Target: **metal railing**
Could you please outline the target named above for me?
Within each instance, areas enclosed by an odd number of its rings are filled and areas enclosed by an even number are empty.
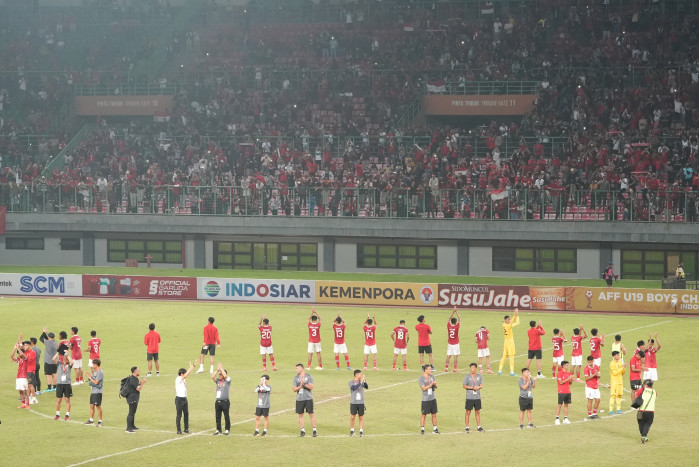
[[[434,20],[445,21],[460,19],[484,19],[507,15],[518,18],[534,12],[542,17],[550,17],[553,13],[549,3],[543,3],[536,0],[497,0],[493,2],[493,12],[489,13],[486,0],[454,0],[450,1],[418,0],[405,1],[387,0],[380,2],[363,2],[360,9],[340,3],[320,2],[301,2],[294,4],[286,0],[254,2],[234,10],[234,17],[246,24],[265,23],[269,24],[284,23],[345,23],[347,19],[346,12],[351,13],[353,22],[374,22],[403,17],[407,14],[417,11],[428,11]],[[604,6],[608,12],[629,12],[648,9],[655,14],[673,15],[682,14],[696,14],[699,10],[699,0],[667,0],[655,3],[651,0],[610,0]],[[583,9],[590,4],[585,0],[572,0],[560,6],[560,11],[574,5]],[[561,11],[560,16],[565,17],[566,11]]]
[[[123,83],[113,86],[97,84],[78,84],[74,85],[74,94],[78,96],[103,96],[126,95],[176,95],[180,87],[177,83],[163,82],[165,83],[151,83],[135,84]]]
[[[537,81],[482,81],[470,82],[466,81],[456,82],[451,81],[444,84],[444,91],[439,91],[438,94],[457,95],[523,95],[536,94],[540,91],[541,82]],[[426,89],[431,95],[436,92],[430,92],[429,84]]]
[[[251,216],[330,216],[349,217],[459,219],[464,221],[481,220],[557,221],[668,222],[697,222],[697,192],[654,192],[643,195],[624,193],[618,191],[549,189],[512,189],[503,191],[462,189],[411,189],[389,184],[385,187],[329,187],[330,181],[318,186],[288,188],[284,185],[214,186],[173,186],[131,185],[127,182],[110,183],[105,187],[83,184],[54,186],[47,182],[37,181],[31,184],[0,183],[0,205],[6,206],[9,212],[55,212],[78,213]]]
[[[82,141],[88,136],[94,127],[94,124],[86,123],[81,128],[59,153],[48,162],[42,172],[42,176],[47,177],[56,169],[62,170],[65,165],[65,154],[69,153],[79,146]]]

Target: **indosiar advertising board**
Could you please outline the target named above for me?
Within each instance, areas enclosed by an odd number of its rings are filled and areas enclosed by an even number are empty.
[[[228,278],[197,278],[197,299],[204,300],[238,301],[273,302],[287,302],[312,303],[316,301],[315,290],[315,280],[287,280],[271,279],[263,280]]]

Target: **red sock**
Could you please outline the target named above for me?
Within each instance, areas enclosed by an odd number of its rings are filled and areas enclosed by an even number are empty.
[[[377,359],[375,355],[373,358],[373,365],[375,369],[377,366]]]
[[[407,370],[407,363],[403,363],[405,364],[403,365],[405,370]]]
[[[273,356],[274,355],[270,355],[270,360],[274,368],[275,365],[276,367],[275,363],[275,360]]]
[[[336,367],[339,368],[340,366],[339,354],[335,356]]]
[[[346,354],[345,353],[345,358],[346,366],[349,367],[350,367],[350,360],[348,355]]]
[[[266,355],[263,355],[262,359],[263,365],[263,367],[266,367]]]

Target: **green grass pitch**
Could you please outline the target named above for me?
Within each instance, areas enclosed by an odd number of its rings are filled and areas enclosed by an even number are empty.
[[[220,462],[241,465],[261,462],[272,465],[347,465],[359,463],[375,465],[461,465],[473,456],[482,464],[590,464],[621,458],[665,465],[687,465],[697,463],[696,375],[697,321],[693,318],[662,316],[591,315],[522,312],[520,326],[515,328],[517,373],[526,363],[526,331],[529,319],[542,319],[545,328],[543,369],[547,379],[540,381],[534,393],[534,430],[519,430],[516,377],[487,375],[484,382],[482,420],[486,433],[464,434],[464,375],[476,352],[473,335],[482,324],[491,329],[491,349],[495,371],[502,351],[502,312],[462,311],[460,373],[443,373],[446,350],[446,323],[450,310],[317,306],[323,320],[322,334],[324,371],[312,370],[319,437],[299,439],[291,384],[296,362],[306,362],[307,322],[311,307],[270,304],[209,303],[5,297],[0,300],[0,339],[7,353],[0,366],[1,436],[4,466],[22,463],[65,465],[188,465]],[[634,412],[607,417],[609,389],[602,389],[602,420],[585,422],[584,384],[574,383],[569,426],[553,426],[557,391],[551,373],[550,335],[554,326],[564,329],[569,337],[579,323],[609,335],[620,333],[630,352],[637,341],[656,331],[664,348],[658,353],[659,373],[657,410],[648,445],[640,445]],[[7,356],[18,333],[38,337],[44,325],[57,332],[77,325],[85,343],[93,328],[101,339],[104,376],[104,428],[83,426],[88,417],[89,391],[87,384],[74,388],[70,422],[54,421],[55,393],[44,393],[30,411],[19,410],[14,385],[16,366]],[[198,357],[207,316],[214,316],[223,341],[215,359],[222,362],[231,376],[231,436],[211,436],[215,428],[214,415],[215,386],[207,371],[188,378],[191,436],[178,436],[175,432],[174,381],[178,369]],[[368,312],[378,319],[379,371],[367,370],[365,437],[349,438],[349,370],[335,371],[331,322],[339,311],[348,323],[347,342],[353,368],[363,366],[363,322]],[[441,435],[419,435],[420,390],[416,381],[420,373],[417,355],[416,317],[423,312],[432,327]],[[135,423],[142,428],[135,436],[124,433],[127,403],[117,397],[119,380],[128,375],[131,365],[139,365],[145,375],[146,362],[143,338],[151,321],[161,334],[161,377],[151,377],[143,391]],[[270,318],[278,372],[269,371],[273,390],[269,437],[253,439],[255,398],[254,389],[262,373],[257,325],[262,312]],[[391,371],[392,347],[390,332],[402,317],[412,331],[408,357],[409,372]],[[603,383],[608,382],[609,346],[603,354]],[[623,407],[628,412],[631,398],[628,392]],[[566,344],[565,355],[570,358],[571,347]]]

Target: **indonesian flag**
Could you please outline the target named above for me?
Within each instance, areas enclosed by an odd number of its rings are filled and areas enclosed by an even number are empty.
[[[412,24],[406,23],[403,26],[403,31],[406,32],[414,32],[415,29],[414,28]]]
[[[427,88],[428,92],[437,93],[445,93],[446,91],[446,84],[444,80],[440,79],[440,80],[433,81],[429,81],[427,85]]]
[[[0,206],[0,235],[6,233],[6,207],[4,206]]]
[[[502,200],[508,197],[509,193],[506,189],[493,189],[491,193],[491,198],[493,201],[497,201]]]
[[[482,4],[481,9],[481,14],[494,14],[494,6],[493,1],[486,1]]]

